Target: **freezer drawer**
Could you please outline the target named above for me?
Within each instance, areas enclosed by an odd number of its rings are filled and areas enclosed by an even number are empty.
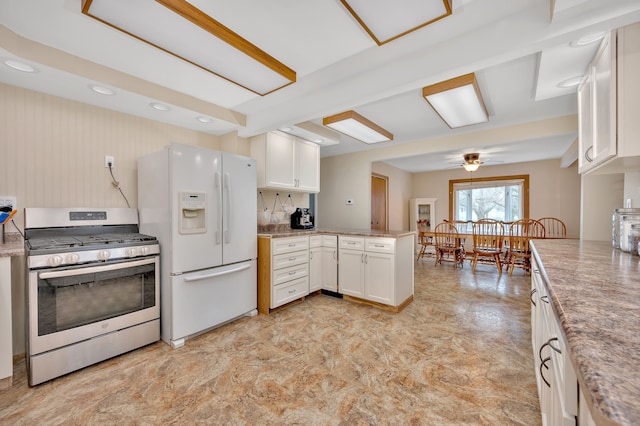
[[[161,321],[162,339],[176,348],[185,342],[180,340],[214,327],[251,312],[257,308],[257,267],[256,260],[249,261],[171,277],[171,288],[172,296],[161,312]],[[163,294],[161,298],[167,296]]]

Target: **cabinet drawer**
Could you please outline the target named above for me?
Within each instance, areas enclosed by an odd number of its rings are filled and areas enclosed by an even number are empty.
[[[271,309],[273,309],[284,304],[300,298],[309,294],[309,286],[308,277],[300,277],[284,285],[273,287],[272,286]]]
[[[310,248],[323,246],[322,245],[322,242],[323,236],[319,235],[309,236],[309,246]]]
[[[308,263],[299,265],[293,266],[275,271],[272,272],[272,287],[274,287],[284,283],[300,277],[304,277],[308,276]]]
[[[303,250],[307,250],[309,242],[308,236],[302,236],[304,237],[282,238],[272,239],[272,255],[276,255],[298,251]]]
[[[337,236],[335,235],[322,235],[322,246],[325,247],[329,247],[336,248],[337,246]]]
[[[365,241],[365,250],[369,252],[385,253],[394,254],[395,252],[395,239],[391,238],[367,238]]]
[[[296,265],[304,264],[308,263],[309,257],[309,252],[306,250],[300,251],[273,256],[272,265],[272,270],[278,270],[283,268],[290,267]]]
[[[339,247],[342,249],[360,250],[364,250],[364,238],[358,237],[347,237],[339,236]]]

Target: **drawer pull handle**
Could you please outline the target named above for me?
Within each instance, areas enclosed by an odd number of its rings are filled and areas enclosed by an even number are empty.
[[[533,298],[534,295],[537,291],[538,290],[534,288],[530,293],[530,300],[533,306],[537,306],[536,303]]]
[[[290,247],[294,247],[297,245],[295,243],[291,243],[287,245]]]
[[[293,257],[295,258],[290,258],[287,260],[291,261],[294,261],[298,258]]]
[[[383,248],[386,246],[382,244],[374,244],[374,246],[379,248]]]
[[[549,357],[548,357],[543,360],[542,361],[539,368],[541,378],[547,386],[547,387],[551,387],[550,383],[547,380],[544,376],[544,374],[543,367],[547,369],[548,371],[549,367],[547,366],[547,362],[549,362],[551,358]]]
[[[295,293],[296,291],[296,289],[291,289],[293,290],[289,290],[288,293],[291,294]]]
[[[356,245],[356,243],[354,242],[347,242],[348,245]]]
[[[290,275],[295,275],[296,273],[296,271],[291,271],[287,274],[289,275],[292,276]]]

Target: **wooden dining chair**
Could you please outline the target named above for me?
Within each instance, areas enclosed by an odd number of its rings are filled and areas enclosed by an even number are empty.
[[[553,217],[544,217],[537,220],[544,226],[545,232],[545,238],[566,238],[566,226],[563,221],[557,218]]]
[[[455,226],[451,223],[446,223],[444,222],[437,225],[434,231],[435,237],[435,244],[436,256],[435,267],[445,261],[454,263],[454,269],[457,269],[458,264],[463,267],[465,255],[465,252]]]
[[[426,223],[419,220],[418,219],[416,228],[417,230],[418,243],[420,246],[419,252],[416,259],[416,262],[425,257],[430,257],[434,254],[429,251],[429,247],[434,247],[434,236],[425,234],[428,232],[428,227]]]
[[[545,238],[545,229],[541,222],[531,219],[522,219],[512,223],[509,229],[508,250],[506,257],[507,264],[509,271],[509,275],[511,276],[515,267],[519,267],[524,269],[525,273],[529,273],[531,264],[530,259],[531,254],[529,244],[531,239],[541,239]]]
[[[504,227],[500,221],[485,218],[474,222],[472,227],[473,247],[474,254],[472,270],[475,271],[478,261],[492,263],[496,264],[498,270],[501,275],[502,271],[502,266],[500,258],[502,253],[502,247],[504,236]]]

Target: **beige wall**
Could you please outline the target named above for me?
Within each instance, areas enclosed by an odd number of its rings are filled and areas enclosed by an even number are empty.
[[[611,241],[612,235],[612,215],[615,208],[624,207],[624,174],[621,173],[617,174],[604,174],[606,175],[589,174],[582,176],[582,183],[581,190],[582,194],[581,207],[581,221],[580,238],[588,240]]]
[[[132,207],[137,207],[137,184],[136,159],[140,156],[160,149],[172,142],[176,142],[224,150],[245,155],[249,153],[249,142],[230,133],[222,138],[63,99],[7,85],[0,84],[0,195],[17,197],[18,212],[15,217],[15,223],[23,229],[24,225],[23,211],[24,207],[127,207],[124,199],[112,185],[108,169],[104,167],[104,155],[113,155],[115,159],[114,174]],[[14,354],[24,353],[24,258],[18,258],[11,261],[14,268],[12,286]],[[6,232],[15,232],[12,226],[7,226]]]
[[[412,189],[412,174],[382,162],[373,162],[371,166],[372,173],[376,173],[388,177],[388,228],[391,230],[409,230],[409,208],[408,201],[411,197]]]
[[[567,237],[579,238],[580,204],[580,176],[577,172],[577,163],[568,168],[560,168],[560,160],[548,160],[504,165],[488,166],[482,166],[473,174],[473,178],[529,174],[529,183],[530,217],[535,219],[547,216],[557,217],[567,225]],[[472,175],[461,168],[446,171],[419,173],[413,175],[413,197],[437,198],[436,207],[436,217],[437,223],[449,218],[449,179],[468,179]]]
[[[321,191],[318,196],[318,224],[324,227],[366,229],[370,229],[370,177],[373,163],[390,159],[430,153],[463,149],[470,145],[470,140],[477,145],[497,145],[509,143],[516,140],[543,138],[554,135],[575,133],[577,128],[577,115],[533,122],[476,132],[457,133],[451,136],[424,140],[400,145],[390,144],[382,148],[337,156],[321,158]],[[576,167],[571,167],[564,172],[558,171],[546,176],[541,173],[540,178],[552,188],[557,184],[550,180],[550,176],[561,176],[575,183],[570,194],[540,194],[539,198],[544,201],[544,206],[553,202],[549,197],[556,197],[561,205],[556,209],[564,216],[575,218],[576,227],[573,235],[578,236],[579,201],[580,193],[579,178]],[[425,187],[417,189],[413,187],[413,197],[438,198],[436,208],[438,215],[448,214],[448,193],[436,195]],[[349,198],[354,199],[354,204],[347,206],[344,201]],[[538,215],[537,210],[532,210],[532,215]],[[554,166],[559,170],[559,162]]]

